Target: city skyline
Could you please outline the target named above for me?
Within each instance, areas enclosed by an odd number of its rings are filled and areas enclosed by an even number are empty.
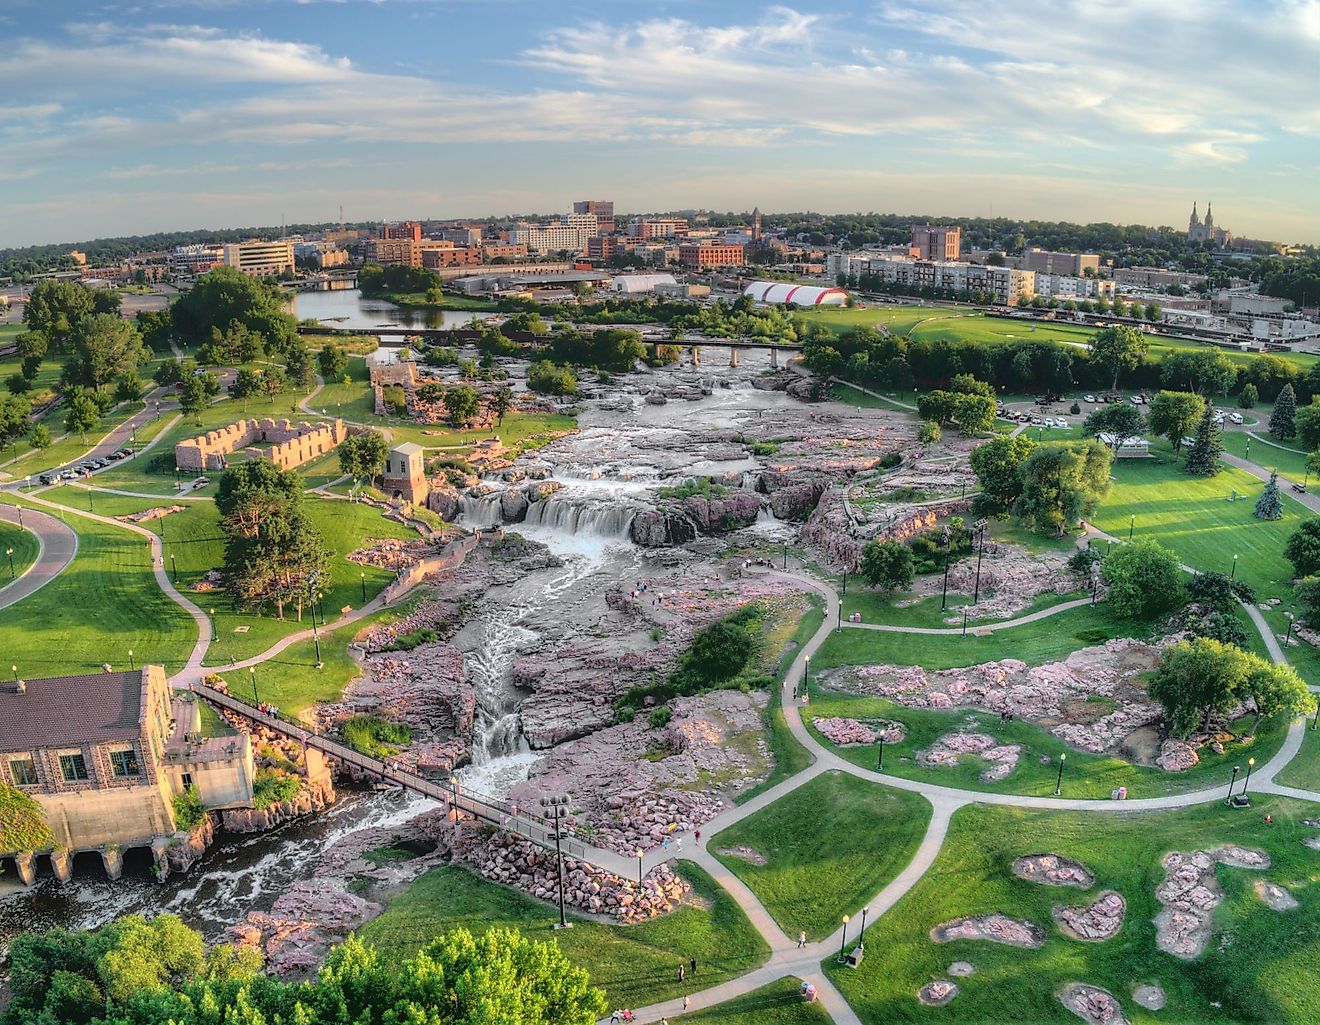
[[[829,4],[827,10],[737,1],[709,10],[691,2],[543,7],[515,0],[472,7],[441,0],[281,4],[254,0],[152,0],[131,4],[18,1],[0,19],[11,43],[0,64],[7,100],[0,107],[0,246],[206,227],[334,221],[342,204],[347,220],[485,216],[499,212],[566,210],[583,195],[613,197],[620,212],[687,208],[898,212],[1183,226],[1194,200],[1239,235],[1305,242],[1320,241],[1320,200],[1310,183],[1320,166],[1320,102],[1305,71],[1320,62],[1320,3],[1163,5],[1141,0],[1117,6],[936,2]]]

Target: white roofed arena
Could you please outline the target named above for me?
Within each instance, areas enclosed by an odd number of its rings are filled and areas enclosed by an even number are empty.
[[[843,306],[847,302],[848,294],[844,289],[836,287],[826,287],[779,282],[754,281],[747,285],[743,293],[758,302],[770,305],[789,304],[800,306]]]

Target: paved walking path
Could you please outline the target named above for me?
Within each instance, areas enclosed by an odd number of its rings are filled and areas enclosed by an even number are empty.
[[[20,525],[37,537],[39,548],[36,560],[15,580],[0,588],[0,609],[9,607],[34,593],[57,577],[73,559],[78,549],[77,533],[59,519],[41,511],[10,506],[0,506],[0,518]]]

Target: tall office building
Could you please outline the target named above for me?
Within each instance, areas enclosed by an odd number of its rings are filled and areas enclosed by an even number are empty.
[[[960,257],[960,230],[959,226],[922,224],[911,226],[911,246],[918,251],[918,258],[939,261],[957,261]]]
[[[580,215],[587,214],[595,216],[597,220],[597,226],[596,235],[607,235],[615,233],[614,210],[614,201],[592,200],[573,202],[573,213]]]

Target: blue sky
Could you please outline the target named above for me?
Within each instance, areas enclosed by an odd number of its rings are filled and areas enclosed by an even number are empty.
[[[1242,235],[1320,242],[1320,0],[930,0],[772,4],[730,0],[566,0],[0,0],[0,246],[177,228],[333,220],[342,204],[347,219],[466,216],[566,209],[575,198],[613,198],[619,211],[685,208],[861,210],[1184,224],[1192,201],[1213,200],[1217,221]]]

